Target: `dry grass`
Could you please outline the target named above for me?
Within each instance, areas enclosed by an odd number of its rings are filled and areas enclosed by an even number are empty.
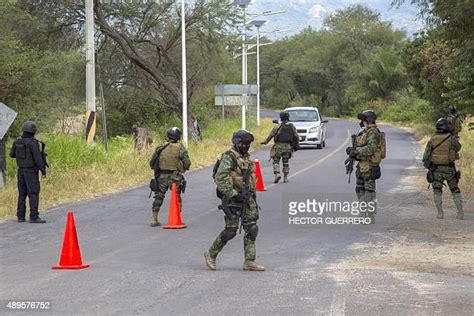
[[[461,158],[458,163],[458,167],[462,174],[460,182],[460,188],[465,192],[473,193],[474,191],[473,185],[474,181],[474,166],[473,168],[474,160],[474,130],[468,130],[469,123],[474,123],[474,117],[471,116],[466,119],[463,125],[463,129],[460,136],[460,140],[462,147],[460,154]]]
[[[146,183],[152,175],[148,163],[151,153],[137,154],[133,149],[131,139],[121,137],[117,138],[115,143],[110,144],[110,152],[106,155],[99,143],[95,148],[89,149],[81,145],[80,138],[73,140],[62,135],[61,143],[50,148],[49,155],[51,167],[48,172],[48,177],[41,182],[40,210],[44,210],[62,204],[82,200],[109,193],[115,192],[128,187]],[[239,128],[239,119],[227,121],[223,128],[218,122],[203,131],[204,140],[200,143],[190,142],[189,149],[193,170],[213,164],[218,156],[232,145],[230,141],[233,132]],[[15,174],[15,163],[10,160],[8,172],[9,176],[7,187],[0,192],[0,219],[5,219],[16,215],[17,192]],[[272,127],[271,119],[264,119],[260,128],[252,129],[256,138],[251,150],[255,150],[261,147],[260,143],[268,134]],[[75,150],[71,154],[71,147]],[[51,141],[55,142],[51,136]],[[155,143],[160,143],[157,139]]]

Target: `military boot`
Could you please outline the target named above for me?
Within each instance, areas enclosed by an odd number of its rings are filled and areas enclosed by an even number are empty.
[[[264,266],[259,264],[252,260],[245,260],[244,264],[243,265],[243,270],[248,271],[265,271],[265,267]]]
[[[444,219],[444,214],[442,206],[442,194],[436,193],[435,191],[434,196],[434,201],[437,211],[437,219]]]
[[[289,174],[285,173],[284,174],[283,182],[286,183],[290,182],[288,180],[288,175]]]
[[[30,221],[28,222],[33,223],[45,223],[47,222],[39,217],[35,217],[37,218],[30,218]]]
[[[207,250],[204,254],[205,259],[207,267],[211,270],[216,270],[216,258],[211,256]]]
[[[152,227],[160,226],[161,225],[159,221],[158,220],[158,212],[152,212],[152,216],[150,224],[151,228]]]
[[[461,193],[454,193],[453,195],[453,199],[457,209],[457,212],[456,219],[463,220],[464,218],[463,207],[462,202],[462,198]]]
[[[278,183],[281,179],[281,175],[279,173],[275,173],[275,176],[274,183]]]

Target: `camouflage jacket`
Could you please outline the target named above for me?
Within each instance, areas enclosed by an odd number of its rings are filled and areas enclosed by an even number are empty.
[[[243,170],[250,168],[250,179],[249,184],[250,188],[250,192],[254,193],[255,189],[256,177],[254,171],[255,166],[251,159],[249,154],[242,155],[233,148],[229,151],[236,157],[237,165],[235,163],[232,157],[228,154],[224,154],[219,164],[219,167],[215,175],[215,182],[219,191],[223,194],[226,199],[230,199],[241,193],[243,184],[243,178],[244,174]]]
[[[461,118],[457,115],[456,115],[449,113],[447,117],[448,123],[449,128],[450,132],[457,136],[460,133],[462,129],[462,125]]]
[[[377,150],[379,146],[380,140],[380,134],[378,131],[376,124],[369,124],[357,137],[357,142],[362,141],[363,145],[357,143],[356,151],[358,160],[368,160],[374,155]]]

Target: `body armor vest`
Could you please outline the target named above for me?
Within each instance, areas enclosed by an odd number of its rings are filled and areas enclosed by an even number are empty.
[[[34,140],[30,140],[23,138],[15,141],[13,146],[15,147],[15,156],[17,164],[19,168],[32,168],[35,166],[31,149],[31,144],[29,143],[33,141]]]
[[[244,173],[246,169],[250,168],[250,172],[249,187],[251,192],[255,192],[256,184],[256,176],[254,172],[254,163],[250,160],[250,156],[246,155],[245,157],[241,155],[232,148],[228,153],[232,158],[235,165],[233,169],[230,173],[230,177],[233,187],[236,191],[241,192],[244,184]]]
[[[446,133],[434,134],[431,139],[432,147],[433,148],[437,146],[438,147],[431,151],[430,160],[433,164],[438,165],[448,165],[458,159],[456,153],[452,148],[451,143],[451,138],[450,134]]]
[[[360,159],[360,164],[364,165],[364,161],[368,166],[379,166],[383,158],[385,158],[385,149],[382,147],[386,146],[382,140],[382,136],[381,133],[376,126],[369,126],[362,134],[358,135],[356,139],[356,147],[362,147],[367,145],[367,137],[370,131],[374,130],[377,138],[378,136],[378,146],[374,154],[370,157],[364,157]]]
[[[276,136],[276,142],[288,143],[292,143],[294,138],[294,136],[293,127],[291,123],[282,123]]]
[[[450,131],[454,134],[457,135],[461,132],[462,127],[461,124],[461,120],[458,116],[450,114],[447,119],[448,121]]]
[[[159,162],[159,166],[161,170],[173,171],[177,170],[184,173],[184,168],[181,160],[179,154],[182,144],[180,143],[171,143],[160,153]]]

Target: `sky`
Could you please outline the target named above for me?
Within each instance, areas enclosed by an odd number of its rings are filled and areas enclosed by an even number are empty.
[[[332,14],[335,10],[344,8],[354,4],[363,4],[381,14],[382,20],[391,21],[395,27],[406,31],[408,36],[411,36],[419,30],[423,28],[423,22],[418,16],[418,10],[416,6],[409,4],[405,4],[399,8],[393,8],[391,5],[391,0],[367,0],[363,1],[347,0],[253,0],[247,11],[251,13],[260,13],[266,11],[287,10],[284,14],[259,18],[271,21],[262,27],[262,31],[270,31],[278,29],[291,29],[286,33],[277,33],[268,37],[276,38],[297,33],[301,30],[308,26],[318,29],[322,26],[324,18]]]

